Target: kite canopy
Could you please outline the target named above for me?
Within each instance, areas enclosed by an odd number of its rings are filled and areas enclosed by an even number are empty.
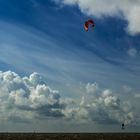
[[[88,19],[90,20],[85,21],[84,27],[87,32],[89,28],[89,25],[93,26],[92,27],[96,26],[94,25],[94,21],[92,19]]]

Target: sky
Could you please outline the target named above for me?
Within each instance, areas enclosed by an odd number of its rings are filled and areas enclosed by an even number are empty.
[[[11,0],[0,0],[0,131],[3,132],[89,132],[122,132],[120,124],[124,123],[126,127],[124,132],[140,132],[140,106],[139,102],[140,98],[140,88],[139,84],[140,80],[140,27],[139,29],[140,20],[139,16],[140,10],[140,0],[88,0]],[[87,33],[84,29],[84,22],[89,19],[95,20],[95,28],[89,27]]]

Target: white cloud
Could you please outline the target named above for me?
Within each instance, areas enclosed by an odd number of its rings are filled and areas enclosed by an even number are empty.
[[[132,57],[135,57],[138,53],[138,51],[134,48],[129,48],[127,52],[128,55]]]
[[[132,110],[132,109],[131,105],[124,101],[123,102],[109,89],[102,89],[98,87],[98,92],[97,90],[95,95],[94,90],[93,91],[94,94],[92,94],[87,91],[87,93],[85,93],[81,99],[80,106],[75,107],[68,110],[67,115],[67,117],[73,119],[77,120],[77,122],[92,121],[95,123],[103,124],[106,123],[111,123],[109,124],[116,123],[120,123],[125,122],[123,123],[128,124],[134,122],[134,114],[135,114]],[[93,84],[88,83],[85,87],[87,90],[87,85],[95,85]]]
[[[86,89],[87,93],[95,93],[98,89],[98,84],[97,83],[93,83],[93,84],[88,83],[86,86]]]
[[[62,117],[64,116],[63,111],[65,109],[65,105],[66,105],[63,100],[62,100],[58,91],[56,90],[51,89],[48,85],[44,84],[46,82],[41,82],[43,81],[41,77],[38,73],[33,73],[28,77],[21,77],[17,74],[13,72],[9,71],[4,72],[0,71],[0,106],[1,112],[0,116],[1,120],[2,120],[4,113],[5,115],[4,119],[6,120],[10,119],[14,120],[14,118],[18,118],[18,120],[22,120],[23,122],[23,117],[25,120],[30,118],[31,119],[37,117]],[[28,115],[23,115],[24,113]],[[17,111],[16,112],[16,113],[13,112]]]
[[[140,94],[139,93],[135,93],[137,94],[134,94],[135,99],[136,98],[140,98]]]
[[[126,124],[131,123],[134,121],[135,114],[131,106],[128,102],[123,102],[114,94],[112,90],[108,89],[101,89],[97,83],[88,83],[85,87],[86,94],[85,92],[79,102],[78,99],[66,98],[68,97],[62,98],[60,95],[59,91],[53,89],[48,86],[38,73],[33,73],[29,76],[22,77],[15,73],[16,72],[8,71],[4,72],[0,71],[0,121],[13,121],[25,123],[30,121],[33,119],[44,119],[61,118],[70,120],[76,122],[83,123],[91,121],[95,123],[116,123],[125,122]]]
[[[58,3],[69,5],[78,5],[78,6],[82,12],[88,15],[92,15],[98,17],[102,17],[103,15],[110,16],[117,16],[124,19],[128,21],[128,25],[127,30],[130,34],[133,34],[140,33],[140,27],[139,29],[140,21],[139,15],[140,11],[140,0],[112,0],[114,1],[110,0],[52,0]]]
[[[105,89],[102,94],[102,95],[104,98],[110,96],[112,93],[112,91],[108,89]]]
[[[123,88],[124,92],[126,92],[127,93],[132,91],[132,88],[126,85],[124,85]]]

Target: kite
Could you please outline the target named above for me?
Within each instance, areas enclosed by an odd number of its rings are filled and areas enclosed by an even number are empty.
[[[89,26],[90,24],[93,28],[95,26],[94,21],[92,19],[88,19],[90,20],[85,21],[84,27],[87,32],[89,28]]]

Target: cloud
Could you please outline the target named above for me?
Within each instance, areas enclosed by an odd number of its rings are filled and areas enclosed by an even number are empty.
[[[139,29],[140,20],[139,16],[140,10],[140,0],[120,0],[114,0],[116,1],[108,0],[73,0],[52,0],[56,2],[56,3],[60,3],[66,5],[77,5],[83,13],[87,14],[88,15],[92,15],[101,18],[103,16],[117,16],[128,21],[128,25],[127,30],[130,34],[135,34],[140,33],[140,27]]]
[[[140,98],[140,94],[139,93],[135,93],[137,94],[134,94],[135,99],[136,98]]]
[[[138,51],[134,48],[129,48],[127,52],[128,55],[132,57],[135,57],[138,53]]]
[[[92,83],[88,83],[86,86],[86,89],[87,93],[95,93],[98,89],[98,84],[96,83],[90,84]]]
[[[28,77],[21,77],[17,74],[15,72],[9,71],[4,72],[0,71],[0,103],[1,113],[0,118],[3,119],[2,115],[5,115],[4,119],[7,120],[17,120],[14,118],[18,118],[18,121],[29,120],[33,118],[40,117],[44,118],[51,117],[62,117],[64,116],[63,111],[65,109],[65,105],[66,105],[61,98],[61,97],[58,91],[56,90],[51,89],[48,85],[44,84],[46,82],[42,82],[43,80],[39,74],[37,73],[33,73]],[[25,113],[26,115],[23,114]]]
[[[128,93],[132,91],[132,88],[126,85],[125,85],[121,88],[123,88],[124,92]]]
[[[48,86],[45,81],[39,74],[35,72],[28,76],[21,77],[16,72],[8,71],[4,72],[0,71],[0,121],[13,121],[22,123],[26,123],[30,122],[34,119],[60,119],[73,121],[79,123],[86,123],[92,121],[92,122],[101,124],[108,123],[117,123],[124,122],[127,124],[133,122],[135,114],[132,108],[130,103],[123,101],[123,102],[114,94],[112,90],[108,89],[101,89],[97,83],[88,83],[85,87],[85,92],[80,100],[72,98],[65,97],[61,97],[59,91],[53,89]]]
[[[80,124],[82,122],[91,121],[95,123],[104,124],[115,124],[124,122],[126,124],[133,123],[135,114],[132,110],[132,108],[130,104],[128,102],[124,101],[123,102],[109,89],[102,89],[98,87],[99,90],[95,93],[94,89],[93,92],[93,94],[89,93],[88,90],[87,90],[87,94],[86,92],[81,99],[80,106],[75,107],[68,110],[67,111],[67,116],[68,118],[77,120],[77,123],[79,120]],[[87,89],[87,85],[88,86],[91,85],[95,85],[95,83],[92,84],[88,83],[85,88]]]

